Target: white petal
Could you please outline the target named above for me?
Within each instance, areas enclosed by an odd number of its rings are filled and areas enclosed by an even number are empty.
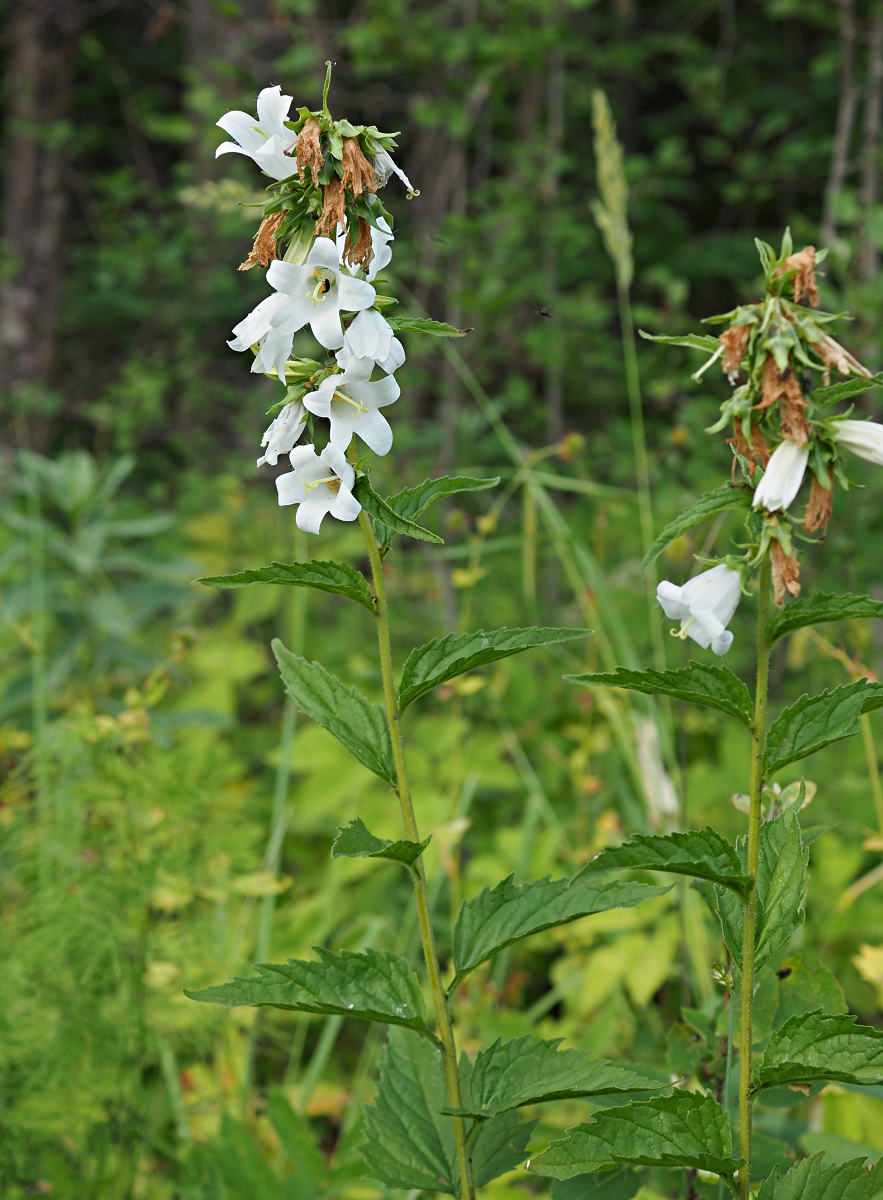
[[[883,425],[871,421],[843,420],[835,424],[834,441],[844,446],[855,454],[876,465],[883,466]]]
[[[318,535],[320,531],[321,523],[324,517],[330,510],[332,506],[327,500],[328,489],[321,489],[327,494],[320,497],[317,493],[312,493],[310,497],[299,505],[296,515],[296,524],[302,531]]]
[[[395,402],[400,397],[400,388],[394,377],[389,376],[376,382],[353,382],[347,385],[347,392],[356,400],[365,406],[374,409],[380,408]]]
[[[292,471],[279,476],[275,480],[278,496],[278,502],[280,506],[285,506],[302,503],[307,498],[303,482],[297,478],[296,472]]]
[[[321,458],[315,454],[315,448],[313,444],[306,444],[296,447],[290,452],[289,457],[292,467],[297,470],[302,469],[308,465],[321,466]]]
[[[370,449],[375,453],[382,456],[388,453],[393,443],[393,433],[389,423],[380,411],[360,413],[353,424],[353,430]]]
[[[682,601],[682,589],[669,581],[661,581],[657,587],[657,600],[669,619],[676,620],[689,616],[689,606]]]
[[[361,506],[352,494],[349,487],[342,484],[336,498],[329,511],[335,519],[348,522],[356,520],[361,510]]]
[[[338,280],[338,291],[340,308],[344,311],[357,311],[370,308],[376,297],[376,291],[371,285],[364,281],[341,275]]]
[[[305,295],[309,291],[312,272],[308,266],[290,263],[277,259],[270,264],[267,273],[267,282],[274,288],[279,291],[292,294]]]
[[[252,156],[257,165],[270,177],[277,180],[285,179],[294,174],[298,169],[296,160],[284,154],[284,146],[282,140],[274,135],[265,145],[255,152]]]
[[[286,129],[283,123],[287,119],[293,97],[281,94],[281,86],[265,87],[260,93],[257,100],[257,110],[259,121],[272,135],[277,135],[281,138],[287,134],[290,139],[295,139],[292,131]]]
[[[734,638],[733,633],[728,630],[724,630],[722,634],[716,638],[711,643],[711,648],[714,653],[721,656],[726,654],[732,645]]]
[[[398,338],[392,337],[390,345],[390,351],[388,357],[383,361],[377,364],[387,373],[391,374],[399,368],[405,361],[406,356],[402,345]]]
[[[344,338],[338,307],[328,303],[328,296],[325,303],[318,302],[312,310],[309,322],[314,336],[325,348],[333,350],[343,346]]]
[[[343,452],[329,445],[323,452],[321,456],[321,462],[334,474],[340,479],[341,484],[351,489],[355,479],[354,468],[347,461]]]
[[[267,297],[246,317],[233,328],[234,338],[227,344],[233,349],[239,351],[246,350],[258,342],[270,330],[273,317],[277,315],[289,300],[285,293],[277,293]]]
[[[308,267],[313,268],[321,266],[336,273],[339,269],[339,257],[336,245],[329,237],[317,237],[306,261]]]
[[[802,482],[809,456],[808,446],[800,447],[789,440],[784,440],[775,449],[770,459],[763,477],[755,492],[753,503],[754,508],[763,507],[769,512],[787,509],[793,501]]]
[[[258,123],[255,118],[240,110],[227,112],[215,124],[227,133],[242,147],[244,152],[251,155],[267,141],[268,135],[258,128]]]

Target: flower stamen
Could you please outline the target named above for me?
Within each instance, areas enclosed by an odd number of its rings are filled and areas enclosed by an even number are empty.
[[[326,483],[333,491],[338,491],[340,486],[340,479],[336,476],[332,476],[304,482],[304,491],[308,494],[317,487]]]
[[[368,408],[360,402],[352,399],[340,391],[335,391],[333,399],[348,403],[355,407],[357,411],[357,415],[369,412]]]

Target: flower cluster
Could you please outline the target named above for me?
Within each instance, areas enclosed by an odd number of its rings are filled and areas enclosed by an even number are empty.
[[[825,255],[810,246],[795,254],[787,231],[778,257],[766,243],[757,242],[766,278],[767,295],[760,303],[743,306],[705,323],[728,325],[718,339],[701,339],[713,353],[694,379],[719,360],[733,391],[721,410],[721,419],[707,431],[716,433],[732,422],[733,478],[752,488],[751,544],[737,570],[730,559],[677,588],[667,581],[660,584],[656,595],[667,616],[682,620],[681,634],[722,655],[732,642],[732,635],[718,631],[732,619],[741,589],[741,571],[756,567],[769,555],[776,604],[800,593],[800,567],[794,540],[814,534],[823,536],[832,514],[834,481],[849,488],[841,453],[845,449],[877,465],[883,465],[883,424],[849,418],[852,410],[832,414],[832,408],[881,382],[826,331],[837,317],[817,311],[819,302],[815,268]],[[808,473],[812,482],[805,510],[799,518],[790,513]],[[832,369],[845,377],[845,382],[831,384]]]
[[[301,529],[317,534],[326,512],[343,522],[357,519],[361,507],[354,495],[354,434],[375,454],[386,455],[394,438],[383,410],[401,395],[394,373],[406,359],[402,346],[381,310],[396,301],[376,291],[377,274],[391,261],[392,220],[376,193],[395,174],[406,184],[409,196],[417,194],[388,151],[396,146],[393,135],[331,119],[327,106],[330,65],[321,110],[298,109],[297,120],[288,119],[292,99],[277,86],[263,89],[257,100],[257,119],[241,111],[227,113],[217,124],[235,140],[222,143],[215,155],[233,152],[249,156],[275,183],[269,187],[263,220],[242,270],[266,266],[271,293],[233,329],[231,349],[255,354],[251,371],[277,379],[285,389],[284,399],[272,407],[274,418],[264,434],[258,465],[276,465],[280,455],[288,454],[292,471],[276,479],[280,505],[297,505],[296,522]],[[325,361],[292,358],[295,335],[308,327],[326,354]],[[307,428],[315,438],[312,444],[297,445]],[[316,434],[325,445],[317,453]],[[316,417],[328,425],[316,428]]]

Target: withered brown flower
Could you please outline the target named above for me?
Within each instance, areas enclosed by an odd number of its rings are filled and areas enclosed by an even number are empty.
[[[813,477],[810,495],[805,514],[804,527],[807,532],[815,532],[824,531],[832,515],[833,499],[832,473],[829,469],[829,488],[825,489],[819,482],[817,478]]]
[[[801,590],[800,579],[800,568],[796,554],[792,551],[791,555],[787,555],[780,542],[774,539],[770,547],[773,589],[776,604],[780,606],[784,603],[786,592],[795,597],[799,595]]]
[[[345,188],[350,188],[355,199],[365,191],[376,193],[378,186],[374,168],[362,152],[357,137],[345,137],[343,141],[342,161],[343,165],[343,184]]]
[[[738,372],[747,348],[751,330],[751,325],[734,326],[727,329],[720,335],[719,340],[724,346],[724,353],[722,363],[722,369],[724,374],[729,377]]]
[[[791,270],[797,270],[792,282],[794,302],[799,303],[806,297],[811,307],[818,307],[819,301],[819,295],[815,275],[815,247],[807,246],[801,251],[787,257],[781,267],[774,272],[774,277],[780,276]]]
[[[264,218],[256,234],[252,248],[247,258],[237,269],[241,271],[247,271],[258,265],[265,267],[277,259],[276,239],[275,235],[285,217],[285,212],[281,211]]]
[[[343,256],[344,261],[349,265],[355,267],[360,267],[367,270],[374,256],[370,224],[363,218],[359,218],[358,233],[355,243],[351,242],[349,232],[347,236]]]
[[[735,448],[738,454],[752,461],[756,469],[758,462],[765,468],[770,458],[770,450],[764,434],[755,423],[751,428],[751,444],[745,437],[742,420],[737,417],[734,421],[734,437],[727,439],[727,443]],[[734,458],[732,466],[732,479],[736,479],[736,459]]]
[[[318,117],[310,117],[305,123],[298,136],[295,149],[295,154],[299,170],[300,181],[304,182],[304,168],[309,168],[311,172],[313,183],[317,185],[319,173],[324,164],[324,157],[321,150],[321,125]]]
[[[316,236],[323,234],[332,238],[336,236],[337,225],[345,222],[345,195],[342,180],[335,174],[324,189],[322,213],[316,225]]]

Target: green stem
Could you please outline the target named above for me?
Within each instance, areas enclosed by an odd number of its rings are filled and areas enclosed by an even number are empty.
[[[869,713],[864,713],[861,717],[862,734],[868,767],[872,793],[874,801],[878,825],[878,830],[883,836],[883,789],[877,760],[873,730]]]
[[[379,652],[385,702],[398,783],[398,793],[407,839],[416,842],[420,840],[414,807],[407,775],[400,725],[397,695],[393,674],[388,611],[382,562],[369,518],[362,510],[359,520],[369,554],[376,608]],[[443,1053],[444,1070],[450,1107],[456,1109],[461,1108],[461,1101],[455,1041],[432,928],[430,907],[423,861],[419,858],[412,872],[422,945]],[[462,1117],[452,1117],[460,1184],[461,1200],[471,1200],[474,1196],[469,1158],[467,1153],[465,1124]]]
[[[763,785],[763,759],[766,731],[770,647],[767,632],[770,607],[771,579],[770,564],[768,558],[762,566],[760,575],[757,638],[758,655],[750,773],[750,802],[746,872],[756,880],[761,820],[761,800]],[[755,975],[755,945],[757,910],[757,890],[755,885],[745,905],[743,931],[740,1012],[739,1113],[740,1155],[746,1162],[740,1173],[740,1188],[744,1200],[749,1200],[750,1186],[752,1101],[751,1092],[753,1027],[752,1023]]]

